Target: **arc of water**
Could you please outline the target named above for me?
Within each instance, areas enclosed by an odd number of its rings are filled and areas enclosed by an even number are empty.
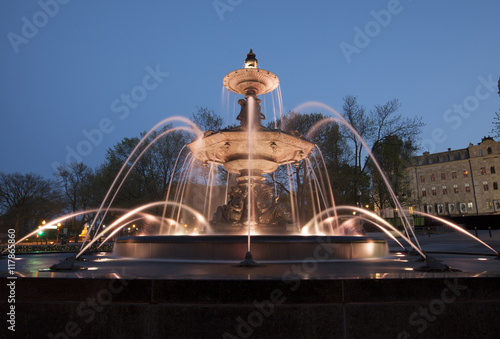
[[[283,121],[283,104],[281,88],[281,84],[278,84],[277,88],[275,90],[277,94],[278,101],[278,105],[280,120]]]
[[[384,174],[380,166],[375,158],[371,152],[367,144],[359,134],[336,110],[329,106],[325,104],[318,102],[309,102],[304,104],[300,105],[296,108],[297,111],[306,106],[311,105],[318,106],[328,110],[334,114],[335,118],[328,118],[321,121],[312,126],[310,130],[312,131],[319,126],[324,123],[325,120],[333,119],[333,121],[338,121],[351,130],[355,136],[361,143],[369,155],[384,181],[394,203],[400,211],[404,211],[392,188],[390,184]],[[404,227],[407,234],[411,234],[414,238],[418,248],[421,249],[421,247],[415,234],[405,214],[401,213],[402,222]]]
[[[357,216],[357,218],[370,222],[370,223],[378,228],[382,231],[393,240],[402,248],[405,249],[405,248],[397,238],[385,228],[377,223],[372,222],[372,220],[363,216],[364,215],[359,215],[361,216]],[[353,218],[353,216],[351,215],[338,215],[338,218]],[[328,219],[332,218],[333,219],[335,217],[332,217],[325,219],[325,222],[328,222]],[[385,223],[385,225],[390,225],[389,223]]]
[[[297,193],[298,185],[295,181],[293,174],[292,164],[287,164],[287,172],[289,184],[290,197],[291,205],[291,211],[293,218],[293,222],[297,224],[298,226],[300,219],[298,208],[298,198]],[[298,228],[300,229],[300,225]]]
[[[441,222],[466,235],[471,238],[480,243],[492,251],[497,255],[499,255],[499,252],[494,249],[486,243],[477,237],[470,233],[465,230],[459,226],[447,220],[433,215],[418,211],[413,211],[413,213],[425,216]]]
[[[169,183],[165,199],[167,202],[170,195],[170,191],[173,183],[173,176],[175,173],[177,169],[178,162],[183,152],[187,147],[187,145],[184,145],[181,149],[179,153],[176,158],[172,172],[173,173],[169,181]],[[163,221],[165,217],[167,205],[165,205],[163,209],[161,222],[160,226],[160,230],[163,225]],[[189,153],[184,159],[183,166],[184,166],[185,163],[189,156]],[[182,174],[182,168],[184,168],[184,167],[181,168],[181,172]]]
[[[106,234],[132,216],[147,209],[164,204],[163,200],[143,205],[130,211],[122,216],[116,220],[108,227],[91,240],[87,245],[80,250],[76,256],[77,258],[83,253],[98,240],[98,239]],[[199,222],[207,224],[206,219],[200,213],[193,209],[187,206],[183,206],[197,218]],[[169,203],[176,205],[180,204],[173,202]],[[122,224],[121,227],[125,227]]]
[[[105,243],[113,236],[124,227],[128,225],[144,218],[145,217],[140,217],[129,221],[125,223],[120,227],[117,227],[115,231],[111,232],[111,234],[103,241],[101,243],[97,248],[98,249]]]
[[[314,146],[318,152],[320,156],[320,164],[322,164],[325,175],[326,173],[326,177],[328,188],[328,192],[332,203],[332,207],[334,207],[334,211],[335,223],[336,227],[338,227],[338,220],[335,207],[336,205],[332,189],[332,185],[328,174],[328,170],[322,153],[318,145],[314,144],[316,145]],[[316,161],[317,162],[318,162],[316,158],[316,153],[313,152],[312,155]],[[322,185],[324,188],[323,178],[322,174],[320,177],[322,181]],[[320,173],[321,175],[321,170]]]
[[[318,174],[317,176],[314,170],[315,167],[312,164],[310,159],[306,159],[306,162],[310,168],[311,176],[315,185],[318,203],[318,211],[322,210],[321,209],[321,206],[319,196],[321,196],[321,201],[322,201],[325,208],[329,205],[326,197],[324,193],[326,190],[324,184],[324,182],[321,175],[319,177],[319,183],[318,180]],[[334,208],[335,204],[334,203],[332,199],[332,204]]]
[[[195,134],[196,135],[200,135],[202,132],[200,128],[190,120],[186,118],[177,116],[175,117],[171,117],[164,119],[151,128],[138,143],[124,163],[121,168],[119,172],[115,178],[100,206],[89,228],[89,231],[93,228],[98,217],[112,190],[121,174],[124,170],[127,164],[133,156],[139,147],[148,137],[152,133],[158,128],[163,125],[176,120],[184,122],[191,126]],[[87,235],[82,245],[87,241],[89,232]]]
[[[370,216],[379,222],[388,227],[395,232],[400,236],[413,248],[414,248],[425,260],[426,256],[419,247],[418,247],[408,238],[401,232],[396,228],[390,224],[385,220],[373,212],[358,207],[352,206],[343,205],[335,207],[338,210],[344,209],[356,211]],[[311,227],[315,220],[319,217],[316,216],[303,227]],[[326,212],[323,210],[322,214]]]
[[[204,210],[204,214],[209,220],[209,214],[211,210],[213,189],[214,174],[214,170],[215,166],[214,163],[210,163],[209,177],[208,182],[207,189],[205,195],[205,203],[208,199],[208,204],[206,214]],[[219,139],[222,133],[220,131],[217,135],[216,144],[217,146],[219,143]],[[213,155],[213,159],[217,159],[216,158],[217,147],[214,147]]]
[[[77,216],[98,211],[98,209],[90,209],[88,210],[80,211],[65,215],[49,221],[44,226],[33,231],[24,236],[14,243],[14,245],[16,245],[20,243],[26,239],[34,235],[40,231],[41,228],[46,229],[52,226],[56,226],[59,223],[61,223],[68,219],[73,218]],[[128,211],[125,209],[121,208],[117,208],[113,210],[122,211]],[[3,251],[0,253],[5,253],[8,249],[8,248]]]
[[[192,176],[191,175],[195,158],[193,157],[192,156],[189,162],[189,170],[185,173],[183,178],[182,179],[179,184],[180,188],[176,193],[174,201],[178,201],[180,205],[177,209],[177,218],[176,216],[177,223],[180,219],[181,208],[183,205],[183,201],[185,192],[187,188],[188,182],[188,178]],[[172,211],[172,219],[175,213],[175,208],[173,208]]]
[[[97,234],[101,228],[102,222],[107,214],[108,211],[126,180],[128,176],[133,169],[137,163],[141,158],[147,151],[151,147],[160,139],[165,136],[171,133],[179,130],[183,130],[188,132],[192,132],[191,128],[180,126],[181,127],[176,127],[168,129],[169,130],[164,131],[157,136],[149,143],[147,145],[141,152],[134,161],[122,179],[109,203],[97,228],[96,233]],[[129,162],[125,162],[125,164],[127,163]]]

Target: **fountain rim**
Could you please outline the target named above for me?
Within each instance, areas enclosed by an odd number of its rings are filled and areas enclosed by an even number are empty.
[[[351,236],[350,235],[252,235],[252,243],[311,243],[313,242],[318,244],[323,243],[386,243],[385,239],[381,237]],[[216,235],[161,235],[139,236],[131,236],[119,237],[115,243],[220,243],[232,243],[247,242],[247,235],[233,235],[220,234]]]

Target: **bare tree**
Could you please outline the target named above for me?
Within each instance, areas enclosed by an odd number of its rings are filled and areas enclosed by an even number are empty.
[[[413,148],[416,146],[418,137],[424,124],[420,117],[405,117],[398,112],[401,106],[399,99],[394,99],[389,101],[383,105],[377,105],[367,115],[365,109],[357,103],[356,97],[350,96],[346,96],[344,100],[343,113],[344,117],[363,139],[372,153],[377,148],[380,143],[384,143],[385,139],[395,137],[399,138],[404,142],[410,142]],[[353,168],[354,174],[354,178],[353,193],[356,198],[356,203],[359,204],[362,195],[367,195],[363,187],[367,187],[365,182],[369,177],[367,171],[367,154],[361,142],[349,128],[343,128],[346,136],[353,146],[354,150]]]
[[[0,173],[0,211],[4,220],[8,220],[7,225],[11,225],[19,236],[23,235],[28,232],[30,227],[34,227],[44,219],[48,219],[60,213],[63,208],[61,197],[56,185],[53,181],[45,179],[39,175],[33,173],[23,174],[17,172],[12,174]]]

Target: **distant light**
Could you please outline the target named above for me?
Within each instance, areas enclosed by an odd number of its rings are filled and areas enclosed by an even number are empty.
[[[45,225],[46,223],[46,221],[44,219],[42,222],[42,225]]]
[[[365,204],[365,208],[369,208],[369,207],[368,203],[366,206]]]
[[[134,224],[131,226],[134,228],[137,226]]]
[[[477,260],[482,261],[486,261],[489,259],[485,258],[479,258]]]
[[[352,211],[354,212],[351,214],[356,215],[356,211]]]
[[[409,271],[413,271],[413,268],[404,268],[404,270]]]

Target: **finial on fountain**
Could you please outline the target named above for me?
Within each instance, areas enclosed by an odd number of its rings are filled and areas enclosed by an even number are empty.
[[[247,58],[245,60],[245,68],[257,68],[258,62],[257,58],[256,60],[256,55],[254,54],[252,49],[249,50],[251,51],[247,54]]]

